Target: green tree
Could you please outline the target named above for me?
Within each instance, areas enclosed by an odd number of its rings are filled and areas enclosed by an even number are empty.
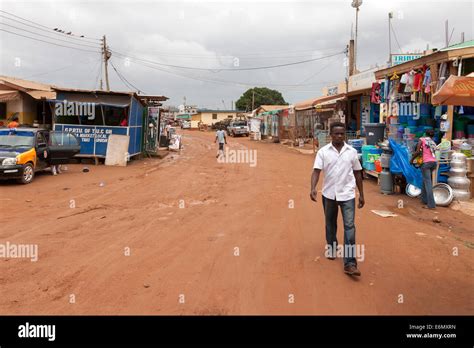
[[[270,89],[265,87],[253,87],[255,88],[248,89],[237,101],[235,105],[238,110],[244,110],[248,111],[252,110],[252,99],[254,96],[253,109],[255,109],[262,105],[283,105],[287,104],[282,95],[279,91]]]

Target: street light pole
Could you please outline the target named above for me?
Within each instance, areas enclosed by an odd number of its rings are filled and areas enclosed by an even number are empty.
[[[356,65],[357,57],[357,49],[358,29],[358,18],[359,8],[362,4],[363,1],[361,0],[353,0],[351,6],[356,9],[356,19],[355,36],[354,55],[354,73],[358,72],[357,71]]]
[[[393,17],[393,13],[391,12],[389,12],[388,17],[388,22],[389,40],[389,58],[388,63],[390,67],[391,65],[391,57],[392,53],[391,44],[391,20]]]

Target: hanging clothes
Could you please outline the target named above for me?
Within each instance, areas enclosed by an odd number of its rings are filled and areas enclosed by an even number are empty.
[[[382,81],[380,84],[380,90],[379,94],[380,98],[380,103],[386,102],[385,101],[385,81]]]
[[[371,98],[371,102],[375,104],[380,104],[380,90],[381,86],[380,83],[376,82],[375,81],[372,85]]]
[[[413,90],[413,91],[417,92],[421,90],[422,77],[422,73],[421,72],[417,72],[414,77]]]
[[[427,69],[424,76],[423,82],[424,92],[428,94],[430,93],[431,89],[431,73],[430,69]]]
[[[384,98],[383,102],[387,102],[389,98],[390,85],[390,81],[388,77],[386,77],[384,83],[384,92],[383,94]]]
[[[416,73],[414,70],[412,70],[408,73],[407,74],[407,82],[405,88],[405,93],[410,93],[413,91],[414,77]]]
[[[408,77],[406,73],[401,76],[398,86],[398,93],[403,93],[405,89],[406,84],[408,81]]]

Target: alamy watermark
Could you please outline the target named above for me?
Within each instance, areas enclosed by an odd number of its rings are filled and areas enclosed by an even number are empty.
[[[87,102],[76,102],[64,100],[61,102],[55,102],[55,116],[79,116],[86,117],[90,120],[95,120],[95,108],[96,104]]]
[[[334,245],[326,244],[325,249],[325,257],[334,257],[341,258],[345,257],[350,258],[354,258],[358,261],[362,262],[365,258],[365,245],[361,244],[356,244],[348,245],[350,244],[340,245],[336,245],[336,243],[332,243]]]
[[[36,262],[38,259],[38,244],[17,244],[11,243],[7,241],[6,243],[2,244],[0,242],[0,258],[29,258],[31,262]]]
[[[225,147],[225,151],[221,151],[217,159],[218,163],[248,163],[250,167],[255,167],[257,164],[257,150],[244,149],[238,150],[233,150]]]

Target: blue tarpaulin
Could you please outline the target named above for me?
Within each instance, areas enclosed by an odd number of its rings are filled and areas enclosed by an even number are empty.
[[[408,152],[407,148],[397,143],[391,139],[389,139],[390,147],[392,148],[393,154],[390,161],[390,172],[393,174],[403,174],[405,177],[407,182],[417,187],[418,188],[422,188],[423,183],[421,171],[419,168],[415,168],[414,166],[410,164],[410,155]]]

